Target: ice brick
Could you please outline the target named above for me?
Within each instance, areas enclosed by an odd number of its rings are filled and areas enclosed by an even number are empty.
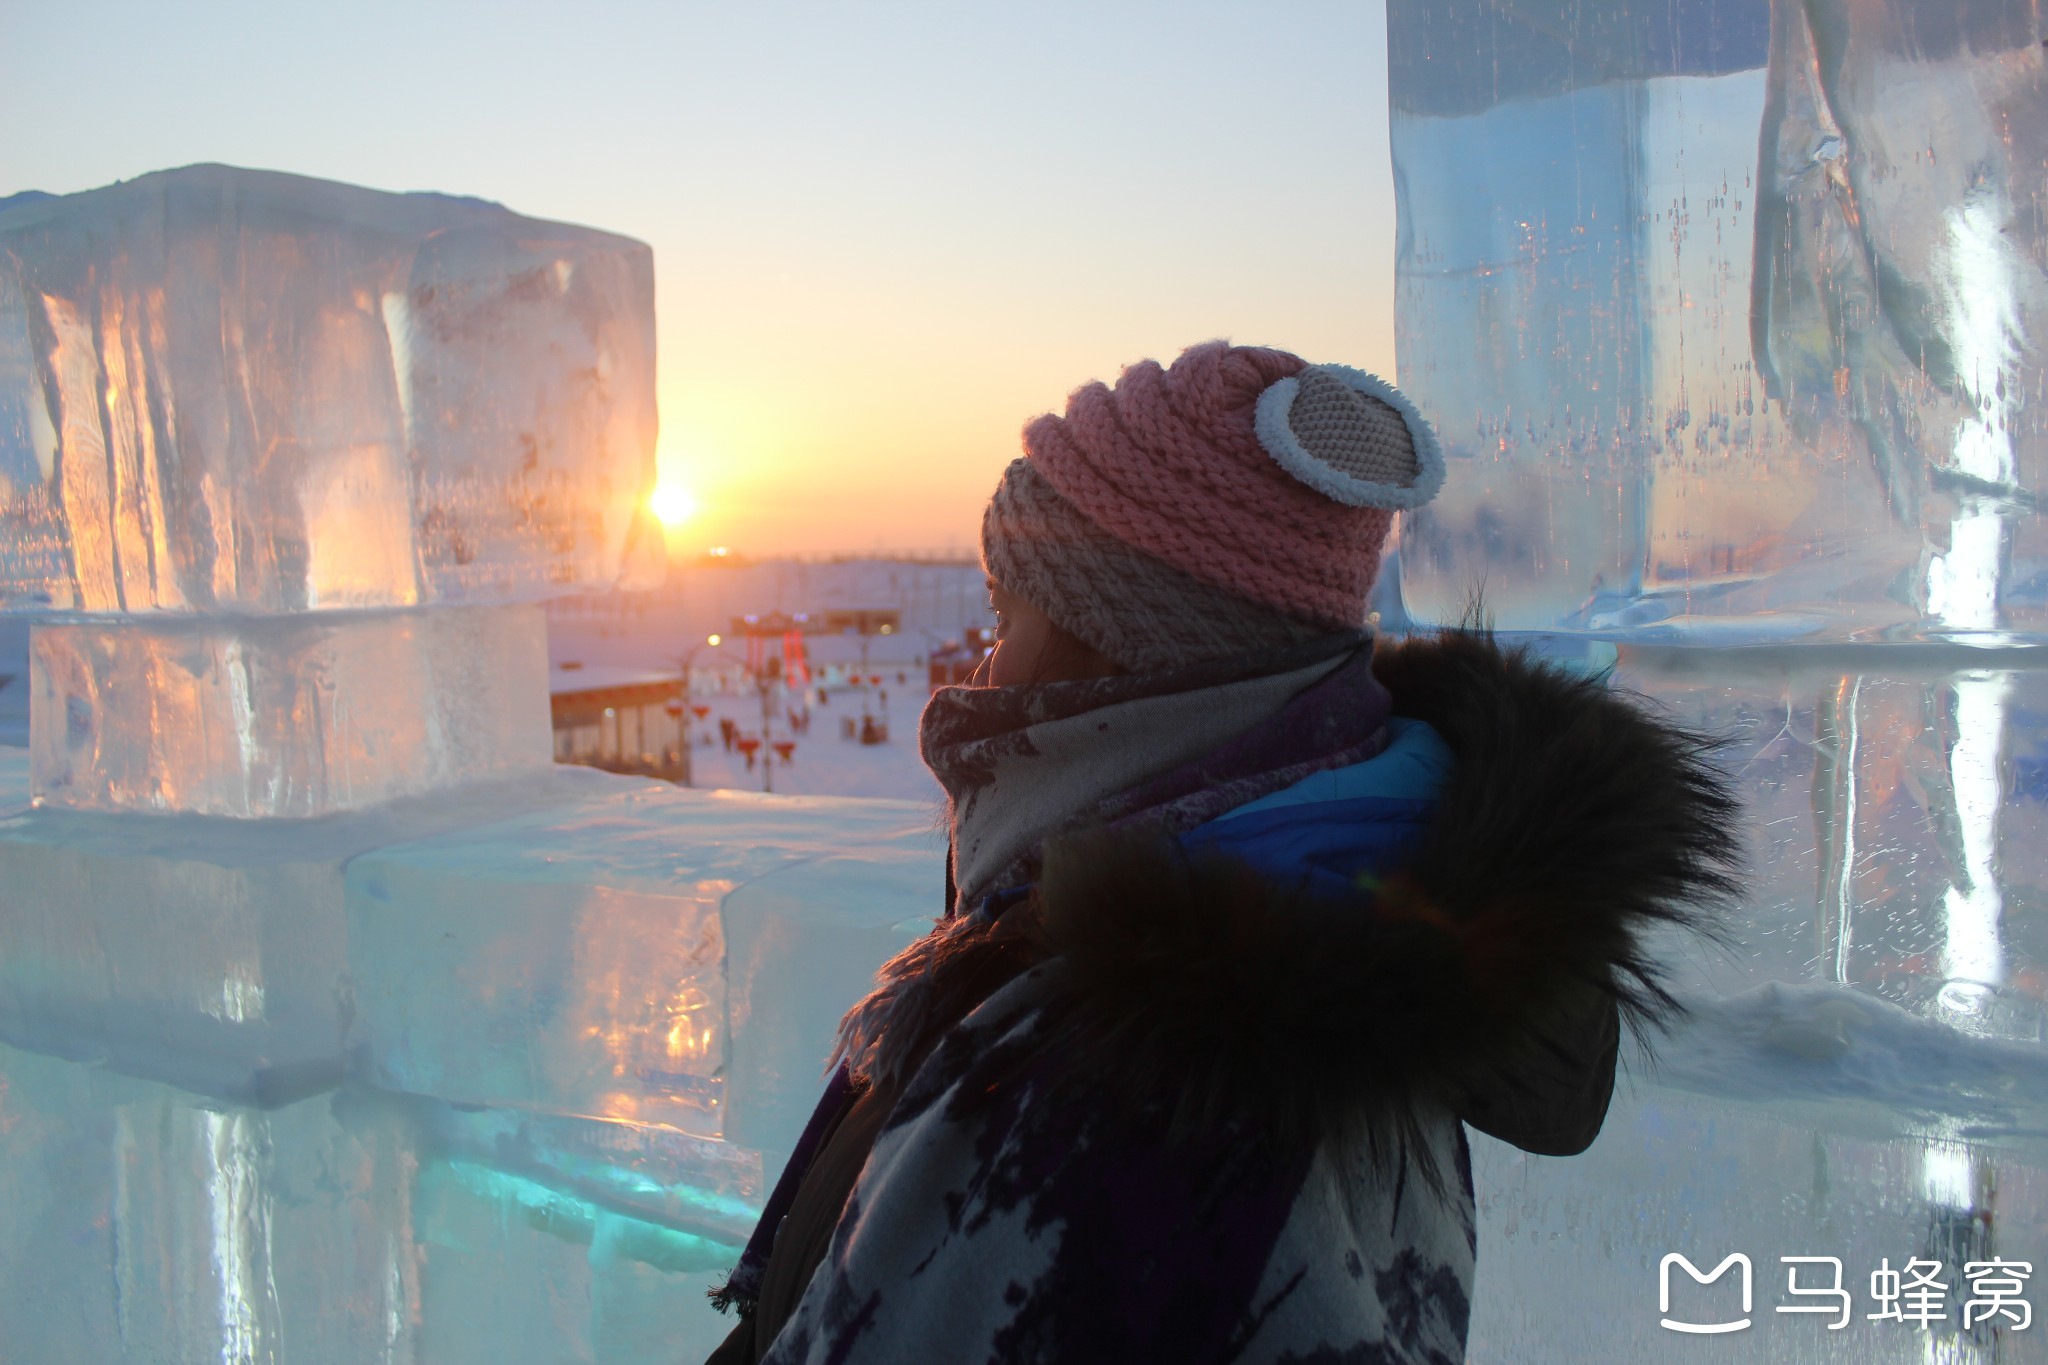
[[[0,812],[9,812],[19,806],[26,806],[30,800],[30,765],[27,748],[0,744]]]
[[[704,1294],[735,1261],[758,1216],[765,1188],[760,1156],[722,1142],[692,1138],[665,1125],[416,1103],[427,1156],[420,1169],[417,1209],[422,1261],[423,1356],[436,1362],[571,1361],[658,1365],[706,1356],[733,1324],[708,1307]]]
[[[774,1148],[793,1143],[791,1077],[820,1083],[833,1019],[861,994],[873,969],[915,931],[903,926],[942,893],[944,852],[925,807],[907,802],[703,792],[649,784],[586,802],[359,856],[347,869],[351,974],[364,1073],[381,1086],[459,1101],[669,1123],[704,1137],[724,1135],[727,1108],[771,1114],[750,1131],[747,1145]],[[785,941],[812,928],[782,923],[798,890],[824,929],[817,949]],[[762,995],[781,1003],[802,992],[812,998],[790,1019],[747,1003]],[[829,875],[780,879],[807,865]]]
[[[872,988],[877,966],[931,928],[944,906],[944,850],[921,831],[907,838],[795,863],[738,887],[725,900],[727,1003],[731,1031],[726,1070],[728,1095],[725,1134],[733,1142],[779,1154],[790,1150],[816,1102],[841,1015]]]
[[[11,1361],[274,1361],[316,1365],[413,1362],[595,1361],[606,1365],[702,1358],[731,1325],[704,1304],[705,1289],[734,1259],[760,1208],[764,1179],[758,1155],[656,1126],[462,1108],[348,1087],[273,1110],[218,1104],[106,1069],[0,1046],[0,1331]]]
[[[390,194],[278,173],[194,165],[79,194],[17,202],[0,213],[0,610],[108,614],[164,611],[245,614],[528,598],[613,583],[632,552],[656,549],[641,497],[652,480],[655,431],[652,254],[645,245],[613,234],[522,217],[486,201],[431,194]]]
[[[1771,980],[1851,985],[1962,1029],[2048,1044],[2048,650],[1926,645],[1703,649],[1625,644],[1616,660],[1617,681],[1650,697],[1665,713],[1721,740],[1719,760],[1735,778],[1749,844],[1750,889],[1731,924],[1737,951],[1688,954],[1691,985],[1721,994]]]
[[[676,1233],[526,1179],[463,1161],[435,1161],[420,1171],[418,1213],[422,1245],[420,1357],[440,1365],[489,1365],[532,1360],[564,1365],[664,1365],[707,1357],[735,1322],[714,1312],[705,1299],[735,1263],[740,1248]]]
[[[389,803],[371,811],[292,823],[0,807],[0,1039],[100,1064],[219,1098],[272,1101],[333,1084],[343,1070],[355,1008],[349,975],[343,873],[347,860],[380,847],[529,810],[570,805],[621,780],[588,770],[550,767],[529,777]]]
[[[1626,1080],[1601,1136],[1587,1154],[1563,1160],[1532,1156],[1479,1136],[1472,1149],[1479,1218],[1478,1264],[1467,1358],[1477,1365],[1546,1365],[1594,1361],[1784,1362],[1788,1365],[1972,1365],[2041,1360],[2039,1323],[2015,1332],[2011,1320],[1960,1331],[1968,1264],[2001,1256],[2039,1266],[2048,1224],[2048,1152],[1957,1135],[1896,1138],[1844,1130],[1826,1116],[1787,1116],[1721,1096],[1710,1100]],[[1944,1321],[1931,1327],[1872,1319],[1871,1275],[1886,1261],[1895,1272],[1915,1257],[1942,1263]],[[1778,1311],[1841,1301],[1789,1295],[1786,1256],[1836,1257],[1849,1314]],[[1668,1314],[1660,1303],[1660,1267],[1666,1255],[1683,1255],[1704,1275],[1737,1252],[1751,1262],[1751,1302],[1744,1314],[1734,1266],[1712,1285],[1698,1285],[1674,1265]],[[1750,1323],[1727,1334],[1691,1334],[1662,1327],[1665,1317],[1689,1324]],[[1797,1267],[1802,1289],[1835,1282],[1826,1264]]]
[[[2048,450],[2039,337],[2048,321],[2040,200],[2048,185],[2035,35],[2001,8],[1899,0],[1850,8],[1656,0],[1530,16],[1478,0],[1398,0],[1389,6],[1394,162],[1400,197],[1396,332],[1402,385],[1437,422],[1452,465],[1442,498],[1403,523],[1400,578],[1407,608],[1424,619],[1454,619],[1481,582],[1502,625],[1628,634],[1644,628],[1754,639],[1977,635],[2048,630],[2048,530],[2039,514]]]
[[[0,618],[0,750],[10,746],[25,748],[28,743],[28,626],[25,620]]]
[[[176,811],[240,817],[320,815],[450,786],[542,769],[551,761],[545,620],[538,606],[500,606],[259,618],[107,624],[38,624],[33,632],[31,671],[35,795],[45,802],[83,808]]]
[[[204,1105],[170,1088],[0,1045],[0,1189],[9,1217],[0,1220],[0,1334],[11,1360],[194,1361],[415,1362],[419,1304],[411,1209],[414,1164],[405,1127],[375,1113],[342,1115],[328,1095],[272,1111]]]

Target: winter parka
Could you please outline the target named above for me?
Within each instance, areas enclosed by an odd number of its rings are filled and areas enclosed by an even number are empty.
[[[1373,670],[1394,696],[1393,743],[1370,762],[1322,773],[1169,841],[1072,837],[1047,846],[1041,877],[979,935],[950,937],[925,1027],[902,1030],[900,1066],[871,1080],[844,1076],[794,1166],[761,1302],[714,1361],[826,1362],[1454,1362],[1464,1359],[1477,1239],[1464,1123],[1535,1152],[1568,1156],[1594,1140],[1613,1085],[1620,1022],[1656,1024],[1674,1009],[1654,963],[1659,926],[1694,927],[1736,888],[1736,808],[1704,742],[1591,679],[1500,648],[1484,633],[1455,632],[1378,647]]]

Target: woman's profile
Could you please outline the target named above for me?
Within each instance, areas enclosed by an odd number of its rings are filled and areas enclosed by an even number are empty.
[[[1431,499],[1446,474],[1434,436],[1405,398],[1373,375],[1217,341],[1074,392],[1063,415],[1035,419],[986,510],[981,543],[1002,633],[974,684],[936,691],[921,721],[921,752],[948,795],[951,883],[939,925],[892,961],[843,1023],[836,1070],[742,1260],[715,1299],[743,1317],[714,1362],[1461,1361],[1476,1259],[1466,1125],[1545,1155],[1581,1152],[1599,1133],[1612,1089],[1620,1022],[1654,1023],[1671,1011],[1644,936],[1659,923],[1689,924],[1734,889],[1735,807],[1698,738],[1659,722],[1593,680],[1501,648],[1480,628],[1379,640],[1366,608],[1394,515]]]

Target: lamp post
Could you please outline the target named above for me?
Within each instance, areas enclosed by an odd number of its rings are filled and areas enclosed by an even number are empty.
[[[678,728],[681,771],[680,785],[693,786],[693,759],[689,728],[689,707],[692,694],[692,668],[696,655],[705,648],[718,649],[722,643],[721,635],[714,633],[688,647],[682,654],[679,661],[681,679],[683,710],[678,717]]]
[[[773,793],[772,776],[774,750],[770,742],[771,722],[771,699],[782,680],[782,656],[774,655],[765,659],[757,672],[756,678],[761,704],[761,724],[760,747],[762,771],[762,789],[764,793]]]

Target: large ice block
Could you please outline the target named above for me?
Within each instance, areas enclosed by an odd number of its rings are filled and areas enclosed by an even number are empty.
[[[1395,0],[1389,6],[1394,164],[1400,200],[1396,323],[1402,385],[1436,421],[1452,464],[1443,497],[1402,526],[1401,591],[1418,617],[1452,619],[1481,584],[1503,626],[1734,640],[1976,636],[2048,631],[2048,530],[2041,515],[2048,462],[2042,335],[2048,335],[2047,98],[2030,10],[1941,0],[1886,0],[1851,6],[1735,0],[1501,6],[1486,0]]]
[[[1561,1160],[1530,1156],[1481,1136],[1472,1143],[1480,1244],[1467,1359],[1477,1365],[1574,1365],[1588,1361],[1755,1362],[1771,1365],[1995,1365],[2046,1360],[2037,1277],[2027,1287],[2029,1325],[2017,1329],[2018,1311],[1962,1327],[1972,1284],[1966,1269],[2002,1258],[2039,1270],[2048,1240],[2048,1154],[2038,1142],[1938,1130],[1898,1137],[1843,1126],[1839,1111],[1782,1112],[1730,1093],[1701,1097],[1626,1077],[1602,1135],[1586,1155]],[[1872,1274],[1917,1260],[1938,1263],[1940,1322],[1873,1320]],[[1748,1258],[1748,1303],[1742,1301],[1739,1263],[1710,1284],[1696,1284],[1672,1254],[1709,1276],[1730,1254]],[[1788,1292],[1794,1273],[1802,1290],[1836,1286],[1846,1298]],[[1703,1334],[1665,1328],[1665,1321],[1733,1329]],[[1792,1266],[1784,1257],[1833,1258]]]
[[[1767,980],[1850,985],[1966,1031],[2048,1045],[2048,648],[1983,649],[1931,643],[1893,646],[1786,646],[1727,649],[1623,645],[1614,676],[1680,721],[1714,737],[1744,801],[1751,887],[1730,927],[1735,951],[1688,954],[1690,985],[1716,993],[1737,992]]]
[[[343,1112],[330,1095],[269,1111],[205,1104],[170,1088],[0,1045],[0,1243],[0,1334],[9,1360],[123,1362],[365,1362],[416,1365],[420,1288],[412,1219],[415,1156],[408,1127],[386,1111]]]
[[[627,783],[598,799],[380,849],[352,860],[347,871],[353,1023],[362,1074],[383,1087],[463,1102],[654,1122],[768,1151],[791,1147],[821,1083],[838,1015],[861,995],[878,963],[930,926],[943,897],[943,845],[924,806],[896,801],[772,797]]]
[[[695,792],[569,767],[292,824],[27,806],[24,764],[0,762],[0,1192],[12,1213],[0,1245],[0,1340],[65,1340],[93,1360],[647,1361],[702,1357],[730,1325],[703,1306],[704,1289],[736,1256],[819,1087],[835,1021],[882,959],[928,925],[943,881],[943,848],[920,804]]]
[[[688,1136],[662,1125],[502,1111],[433,1103],[414,1104],[423,1148],[414,1208],[421,1255],[420,1359],[442,1365],[488,1365],[525,1360],[644,1365],[703,1359],[732,1327],[705,1304],[706,1293],[735,1262],[767,1192],[759,1154]]]
[[[437,194],[390,194],[284,174],[194,165],[79,194],[35,199],[0,210],[0,610],[105,615],[168,612],[255,614],[521,599],[613,583],[630,555],[659,549],[641,500],[652,479],[655,431],[652,254],[644,244],[606,232],[524,218],[492,203]]]
[[[333,1085],[345,1072],[357,1009],[350,973],[344,874],[350,860],[383,847],[539,809],[560,810],[611,787],[614,780],[590,770],[553,766],[528,776],[393,801],[368,811],[286,824],[185,815],[165,817],[27,806],[17,777],[10,794],[8,750],[0,750],[0,1041],[94,1063],[224,1100],[271,1103]]]
[[[26,621],[0,618],[0,747],[27,747],[29,728],[28,693],[28,625]]]
[[[9,813],[14,808],[27,805],[30,800],[28,751],[24,748],[0,743],[0,813]]]
[[[43,802],[81,808],[179,811],[243,817],[319,815],[469,782],[540,770],[550,763],[546,626],[538,605],[312,614],[222,622],[202,617],[140,624],[37,624],[31,654],[31,706],[51,719],[32,733],[35,796]]]
[[[648,1365],[703,1358],[731,1325],[704,1305],[705,1289],[736,1257],[765,1193],[759,1155],[652,1125],[507,1113],[346,1088],[271,1110],[219,1103],[94,1066],[0,1047],[0,1337],[12,1362],[303,1362],[307,1365],[481,1365],[533,1361]]]

